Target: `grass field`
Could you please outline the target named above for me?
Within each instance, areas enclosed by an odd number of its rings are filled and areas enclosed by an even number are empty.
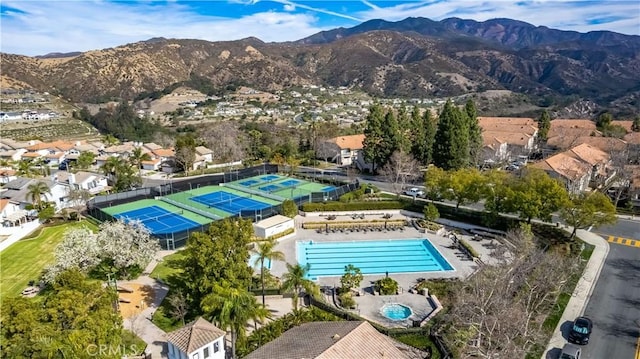
[[[31,237],[20,240],[0,253],[0,301],[7,297],[16,296],[27,286],[30,280],[38,280],[44,267],[53,261],[55,247],[62,241],[64,233],[69,229],[79,227],[84,225],[95,231],[98,228],[93,224],[87,221],[82,221],[47,227],[40,227]]]

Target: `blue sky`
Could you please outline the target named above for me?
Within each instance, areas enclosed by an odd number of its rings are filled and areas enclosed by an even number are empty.
[[[595,30],[608,30],[640,36],[640,1],[630,0],[568,1],[564,0],[543,0],[527,1],[491,0],[479,1],[465,0],[383,1],[369,0],[353,1],[226,0],[211,1],[151,0],[129,1],[97,0],[52,1],[22,0],[3,0],[0,4],[0,48],[2,52],[29,55],[40,55],[52,52],[86,51],[118,46],[155,37],[204,39],[212,41],[233,40],[253,36],[267,42],[297,40],[323,30],[339,27],[351,27],[370,19],[401,20],[407,17],[426,17],[436,20],[453,17],[482,21],[494,18],[510,18],[525,21],[536,25],[583,32]]]

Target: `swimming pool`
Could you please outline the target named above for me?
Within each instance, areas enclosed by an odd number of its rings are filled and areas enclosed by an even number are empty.
[[[345,265],[352,264],[359,268],[363,274],[407,273],[422,272],[450,271],[454,269],[438,251],[428,239],[408,239],[406,240],[357,240],[346,242],[326,242],[298,241],[296,245],[298,263],[304,266],[308,263],[310,267],[307,277],[313,280],[325,276],[343,276]]]
[[[261,266],[259,260],[259,256],[256,254],[252,254],[249,259],[249,263],[248,263],[250,267],[254,268],[254,270],[259,271],[261,270]],[[271,270],[271,264],[272,264],[270,259],[265,259],[264,263],[264,267],[267,269]]]

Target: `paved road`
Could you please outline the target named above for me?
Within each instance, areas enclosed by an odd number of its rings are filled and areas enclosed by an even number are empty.
[[[593,319],[594,323],[594,331],[591,339],[591,343],[584,348],[584,359],[591,359],[612,358],[619,359],[639,359],[640,331],[640,248],[619,244],[611,243],[609,254],[585,311],[585,315]],[[640,225],[637,221],[636,226]]]
[[[592,231],[599,234],[606,238],[609,236],[611,236],[629,239],[640,240],[640,220],[636,219],[635,221],[623,218],[619,218],[617,223],[611,226],[604,226]]]

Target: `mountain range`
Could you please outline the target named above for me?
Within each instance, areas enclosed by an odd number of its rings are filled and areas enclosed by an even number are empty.
[[[265,43],[255,37],[232,41],[211,42],[202,40],[157,38],[107,49],[69,54],[50,54],[39,57],[32,57],[2,53],[3,83],[19,84],[39,90],[57,93],[76,102],[96,102],[110,98],[134,98],[142,93],[161,90],[173,84],[197,78],[215,87],[223,87],[229,84],[243,84],[270,91],[305,84],[359,87],[375,96],[423,97],[430,96],[443,97],[492,89],[506,89],[536,98],[571,96],[595,102],[604,107],[621,106],[637,112],[640,107],[640,37],[605,31],[583,33],[557,30],[508,19],[496,19],[483,22],[453,18],[437,21],[424,18],[408,18],[397,22],[371,20],[351,28],[339,28],[318,33],[298,41],[279,43]]]

